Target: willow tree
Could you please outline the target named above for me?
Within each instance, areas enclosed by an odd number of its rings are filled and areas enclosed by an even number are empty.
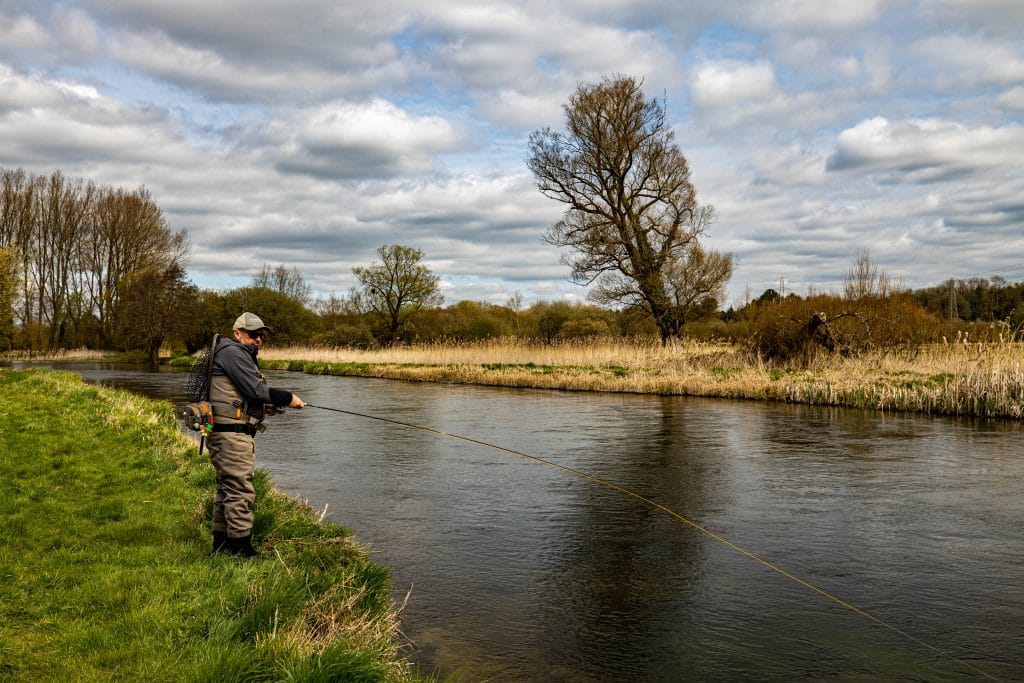
[[[381,261],[366,267],[356,267],[351,270],[360,284],[353,294],[360,307],[377,315],[381,320],[385,329],[384,345],[391,345],[398,337],[400,330],[413,314],[426,307],[439,306],[444,302],[439,287],[439,280],[421,261],[423,254],[421,250],[401,245],[382,245],[376,250]]]
[[[639,306],[655,318],[663,343],[677,335],[687,312],[680,304],[678,283],[688,281],[683,275],[696,262],[690,249],[714,219],[713,207],[698,205],[687,160],[675,143],[663,101],[645,99],[640,82],[627,76],[606,77],[598,84],[581,84],[564,107],[567,132],[559,133],[545,127],[530,136],[528,165],[542,194],[568,205],[563,217],[543,235],[546,242],[572,250],[561,258],[572,269],[570,279],[580,285],[595,285],[588,296],[597,303]],[[723,285],[731,274],[732,256],[714,254],[716,259],[728,262],[728,267],[717,269]],[[715,291],[714,283],[703,282],[703,287]]]

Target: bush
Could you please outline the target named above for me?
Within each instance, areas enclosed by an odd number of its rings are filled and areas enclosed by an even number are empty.
[[[592,339],[598,337],[609,337],[614,336],[610,327],[603,319],[588,317],[581,317],[568,320],[562,324],[557,333],[557,338],[563,340],[577,340]]]
[[[315,346],[354,348],[359,349],[368,349],[377,348],[379,345],[371,330],[365,323],[359,322],[352,323],[339,323],[329,330],[313,337],[312,341]]]
[[[885,295],[870,295],[851,300],[833,295],[818,295],[806,298],[790,297],[774,302],[764,302],[756,305],[751,325],[752,333],[750,341],[752,348],[764,358],[808,365],[820,356],[833,354],[856,355],[872,349],[914,346],[933,341],[940,341],[943,333],[943,323],[914,301],[908,292],[896,292]]]
[[[259,287],[243,287],[229,292],[225,295],[226,309],[223,318],[217,328],[222,335],[231,333],[232,324],[237,316],[245,311],[253,312],[272,328],[273,332],[269,339],[275,346],[286,346],[292,344],[306,344],[319,331],[320,321],[318,317],[293,299],[270,289]]]

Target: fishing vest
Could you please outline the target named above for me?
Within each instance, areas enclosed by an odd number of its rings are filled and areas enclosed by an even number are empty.
[[[253,405],[243,397],[236,387],[226,375],[215,375],[211,377],[210,394],[210,402],[213,406],[214,415],[217,424],[246,424],[259,425],[265,417],[265,408],[263,404]]]

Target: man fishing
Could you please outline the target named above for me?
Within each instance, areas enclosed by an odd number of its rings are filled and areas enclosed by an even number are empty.
[[[209,400],[213,407],[215,423],[208,437],[208,448],[216,473],[216,491],[213,508],[213,552],[253,558],[259,554],[252,545],[253,508],[256,496],[253,481],[255,466],[255,433],[265,430],[262,421],[268,416],[274,416],[282,407],[303,408],[306,404],[292,392],[269,387],[257,366],[257,355],[270,328],[255,314],[244,311],[233,324],[233,339],[221,338],[215,349],[209,388]]]

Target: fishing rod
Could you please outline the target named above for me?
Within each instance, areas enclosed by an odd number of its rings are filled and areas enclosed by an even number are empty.
[[[336,408],[305,403],[304,407],[329,411],[378,421],[460,440],[493,449],[548,466],[590,481],[633,498],[653,508],[663,512],[680,522],[792,581],[860,616],[990,680],[999,681],[997,677],[928,643],[913,635],[865,611],[804,579],[793,574],[752,552],[745,549],[689,518],[645,496],[603,478],[542,458],[480,440],[408,422]]]

